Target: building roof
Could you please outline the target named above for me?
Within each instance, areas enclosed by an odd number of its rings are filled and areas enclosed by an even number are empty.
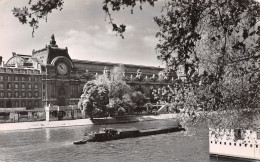
[[[138,68],[139,67],[153,69],[162,70],[165,68],[150,66],[140,65],[130,64],[116,63],[106,62],[94,61],[86,60],[82,60],[72,59],[72,60],[74,64],[77,63],[81,63],[96,64],[101,64],[105,66],[107,65],[108,66],[113,66],[122,64],[123,65],[129,67],[134,67]]]

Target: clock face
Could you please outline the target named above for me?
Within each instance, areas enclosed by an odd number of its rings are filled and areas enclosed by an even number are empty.
[[[64,62],[60,62],[56,64],[58,65],[56,67],[58,74],[63,75],[69,74],[68,73],[69,69],[67,65],[68,64],[62,63]]]

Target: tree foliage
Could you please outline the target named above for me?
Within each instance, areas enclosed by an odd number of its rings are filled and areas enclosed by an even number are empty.
[[[84,86],[83,90],[83,94],[81,95],[80,100],[78,104],[79,108],[82,110],[83,114],[84,117],[86,112],[92,119],[93,115],[93,111],[96,109],[97,109],[102,112],[106,112],[106,105],[109,103],[108,90],[106,86],[101,84],[96,84],[96,83],[92,81],[88,81]]]
[[[260,28],[258,23],[260,19],[260,4],[252,0],[241,1],[237,0],[230,1],[222,0],[203,0],[199,1],[193,0],[174,0],[167,3],[163,11],[163,16],[154,18],[160,29],[156,36],[161,40],[157,46],[158,58],[166,63],[169,68],[176,69],[182,67],[183,71],[187,75],[187,80],[184,84],[185,89],[180,89],[184,95],[183,99],[185,111],[194,112],[199,106],[208,111],[217,111],[221,113],[228,111],[241,116],[242,112],[247,109],[254,112],[259,105],[260,98],[257,94],[259,91],[259,66]],[[231,126],[230,122],[223,122],[222,125]],[[239,121],[234,119],[228,121]]]
[[[39,26],[39,21],[41,20],[45,20],[47,23],[47,18],[50,13],[52,13],[53,10],[62,10],[63,5],[64,1],[62,0],[39,0],[35,3],[31,1],[33,0],[29,0],[28,2],[28,6],[29,7],[25,6],[22,8],[13,7],[15,8],[12,11],[14,16],[17,17],[22,24],[26,24],[28,23],[32,28],[33,29],[32,34],[34,37],[35,28],[36,30]]]

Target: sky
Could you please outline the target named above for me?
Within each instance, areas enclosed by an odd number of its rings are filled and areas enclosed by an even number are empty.
[[[65,0],[64,6],[62,11],[55,11],[50,14],[47,22],[41,21],[40,26],[35,32],[34,37],[32,37],[32,28],[27,25],[21,24],[18,19],[14,17],[11,10],[15,7],[22,7],[27,5],[29,0],[0,0],[0,54],[5,62],[12,56],[12,51],[21,54],[31,55],[33,49],[38,50],[44,48],[50,41],[51,35],[54,34],[58,46],[62,48],[68,47],[68,51],[72,59],[88,60],[95,61],[120,63],[163,67],[163,64],[157,58],[157,54],[155,53],[155,49],[157,42],[155,35],[159,28],[153,21],[153,16],[160,16],[161,8],[164,2],[163,0],[155,3],[155,7],[145,4],[142,11],[140,11],[139,6],[136,6],[132,15],[129,7],[119,12],[113,12],[112,16],[117,24],[126,24],[125,40],[112,31],[112,26],[105,19],[106,15],[102,8],[102,0]]]

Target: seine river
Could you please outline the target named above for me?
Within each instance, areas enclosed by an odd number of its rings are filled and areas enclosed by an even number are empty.
[[[73,141],[82,139],[84,133],[87,132],[96,130],[100,128],[104,128],[104,126],[88,125],[86,126],[78,126],[72,127],[37,129],[17,131],[12,131],[0,132],[0,161],[31,162],[41,161],[48,162],[56,161],[59,162],[71,161],[94,162],[104,161],[109,162],[161,162],[159,161],[168,162],[216,162],[231,161],[233,160],[224,159],[218,160],[215,158],[210,158],[208,152],[208,138],[206,126],[199,128],[196,135],[188,135],[184,132],[178,132],[135,138],[131,138],[105,142],[90,143],[82,145],[73,145]],[[171,124],[170,120],[158,120],[156,121],[111,125],[105,127],[122,128],[130,128],[134,127],[139,129],[146,128],[154,128]]]

